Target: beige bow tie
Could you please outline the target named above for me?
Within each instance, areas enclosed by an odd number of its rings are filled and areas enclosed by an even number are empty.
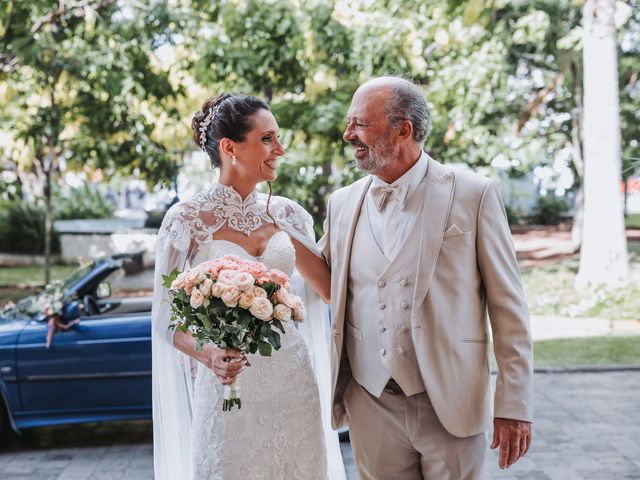
[[[371,188],[371,193],[377,208],[379,211],[383,211],[390,198],[392,198],[400,205],[401,209],[404,209],[407,199],[409,189],[409,185],[390,185],[388,186],[375,186]]]

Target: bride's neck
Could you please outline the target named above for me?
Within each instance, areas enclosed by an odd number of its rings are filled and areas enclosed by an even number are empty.
[[[250,194],[255,190],[257,183],[246,179],[241,179],[236,176],[227,173],[223,171],[220,176],[219,183],[232,188],[240,195],[243,200]]]

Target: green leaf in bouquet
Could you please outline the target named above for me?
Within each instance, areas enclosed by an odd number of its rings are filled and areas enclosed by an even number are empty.
[[[284,334],[285,333],[286,333],[284,328],[280,320],[276,320],[274,319],[271,323],[279,330]]]
[[[163,286],[166,288],[170,288],[173,281],[176,279],[180,272],[177,268],[175,268],[167,275],[162,275],[163,282]]]
[[[271,356],[272,349],[272,345],[268,342],[260,341],[258,344],[258,349],[259,353],[263,356]]]
[[[278,284],[271,282],[266,282],[261,285],[261,286],[267,293],[268,298],[272,298],[271,297],[279,288],[282,288]]]
[[[276,332],[272,332],[271,336],[269,336],[269,342],[273,347],[275,350],[279,350],[281,347],[281,339],[280,334]]]
[[[211,322],[207,316],[206,314],[200,312],[196,312],[196,315],[198,319],[202,324],[205,329],[209,330],[211,327]]]
[[[249,344],[248,349],[249,353],[254,354],[256,353],[258,346],[256,342],[253,342]]]

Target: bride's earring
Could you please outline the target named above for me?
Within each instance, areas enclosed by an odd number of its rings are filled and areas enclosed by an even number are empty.
[[[232,155],[232,166],[234,166],[234,168],[237,164],[237,158],[234,153],[234,155]]]

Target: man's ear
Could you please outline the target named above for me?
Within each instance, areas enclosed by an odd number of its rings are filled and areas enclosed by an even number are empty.
[[[413,126],[411,122],[407,119],[403,119],[397,128],[398,128],[398,140],[403,141],[412,139],[413,131]]]
[[[221,139],[219,144],[221,153],[226,155],[227,157],[231,158],[235,153],[235,143],[231,140],[230,139],[225,137]]]

